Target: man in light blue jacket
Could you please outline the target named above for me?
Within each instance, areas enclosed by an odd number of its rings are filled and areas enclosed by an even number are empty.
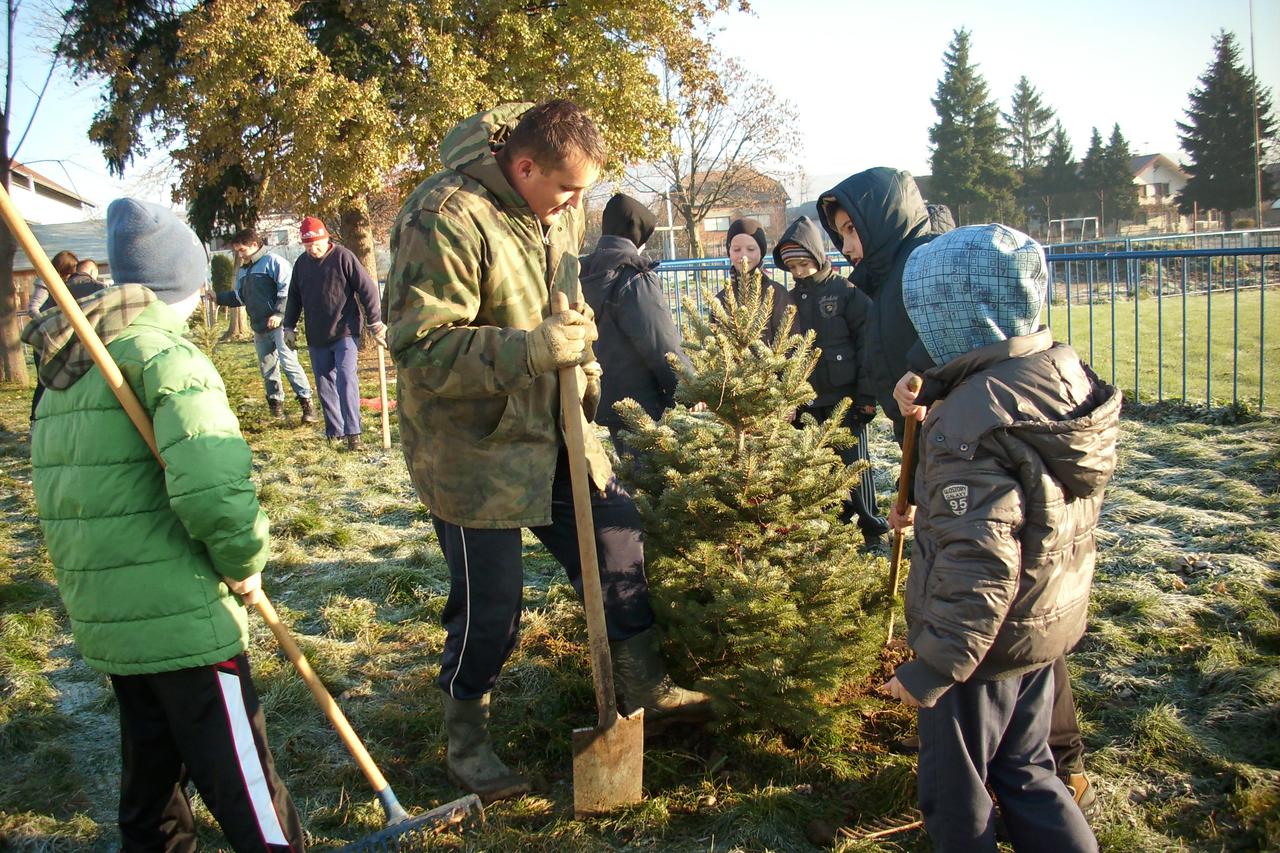
[[[298,359],[296,350],[285,342],[283,321],[292,269],[288,261],[267,251],[259,235],[251,229],[242,229],[231,238],[230,246],[240,264],[233,289],[216,295],[217,304],[230,307],[244,307],[248,315],[268,404],[273,417],[284,418],[284,395],[280,377],[281,368],[299,400],[304,424],[316,423],[318,419],[314,407],[311,387]]]

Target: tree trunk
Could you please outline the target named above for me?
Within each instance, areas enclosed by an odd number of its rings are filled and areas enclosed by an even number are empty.
[[[229,319],[228,326],[220,340],[224,341],[241,340],[249,336],[249,332],[246,312],[243,307],[229,307],[228,311]]]
[[[339,234],[344,244],[357,258],[372,278],[381,297],[381,290],[378,279],[377,263],[372,231],[372,224],[369,218],[367,200],[363,195],[349,200],[340,206],[339,215]],[[371,340],[370,333],[367,326],[361,336],[360,347],[367,347]]]
[[[354,253],[376,283],[378,279],[377,265],[372,230],[372,224],[369,218],[367,201],[364,195],[350,200],[341,206],[339,213],[339,234],[345,246]]]
[[[0,222],[0,381],[25,387],[30,384],[24,349],[20,339],[21,327],[18,316],[18,296],[13,274],[13,263],[16,250],[16,243],[7,226]],[[2,180],[7,190],[8,176],[6,168]]]
[[[685,216],[686,230],[689,243],[690,258],[700,258],[704,257],[704,249],[701,238],[699,223],[690,216]]]

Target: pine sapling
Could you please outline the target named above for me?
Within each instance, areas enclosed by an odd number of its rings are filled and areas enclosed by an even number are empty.
[[[882,582],[883,566],[859,553],[857,528],[838,521],[842,501],[860,476],[864,462],[846,468],[835,451],[855,440],[841,424],[847,401],[821,426],[806,414],[796,419],[797,409],[814,398],[807,380],[818,360],[813,334],[790,335],[794,307],[771,342],[762,339],[772,312],[772,292],[762,292],[761,274],[743,269],[719,299],[707,299],[711,317],[703,317],[686,298],[684,340],[691,367],[682,368],[676,406],[655,423],[633,400],[616,405],[627,423],[629,454],[618,470],[635,495],[644,520],[651,591],[674,673],[718,699],[726,725],[780,729],[802,736],[821,736],[833,723],[831,698],[843,684],[861,679],[875,664],[879,621],[863,616],[863,605]]]

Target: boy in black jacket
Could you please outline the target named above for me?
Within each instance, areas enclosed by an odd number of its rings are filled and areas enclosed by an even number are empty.
[[[846,466],[858,460],[869,461],[867,425],[875,414],[875,393],[866,345],[867,319],[872,302],[846,279],[836,274],[825,254],[822,232],[817,224],[803,216],[790,225],[773,251],[777,266],[788,270],[796,281],[789,295],[797,310],[792,332],[801,335],[813,330],[822,355],[810,379],[816,398],[802,409],[821,423],[831,416],[836,406],[846,397],[852,401],[843,425],[857,437],[857,446],[843,448],[839,453]],[[860,482],[846,500],[842,518],[848,524],[855,515],[868,548],[877,545],[889,527],[877,511],[874,481],[869,465],[864,471]]]

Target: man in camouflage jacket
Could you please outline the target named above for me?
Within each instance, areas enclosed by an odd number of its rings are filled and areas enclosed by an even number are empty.
[[[604,143],[592,120],[567,100],[540,105],[507,104],[479,114],[458,125],[441,143],[442,171],[425,180],[407,199],[392,232],[392,264],[385,296],[389,346],[398,365],[399,417],[406,461],[419,496],[429,508],[451,576],[451,591],[442,618],[447,633],[438,683],[444,694],[450,777],[488,801],[525,793],[529,782],[494,755],[487,732],[489,694],[517,639],[523,584],[520,528],[529,527],[561,563],[580,595],[581,583],[573,508],[559,405],[559,368],[582,366],[589,378],[584,408],[590,418],[599,393],[599,373],[590,344],[597,334],[588,308],[581,304],[577,256],[584,234],[581,194],[597,179],[604,160]],[[592,510],[615,677],[626,707],[645,707],[647,719],[706,714],[707,698],[673,686],[659,656],[645,577],[639,516],[630,497],[618,486],[599,440],[588,430],[587,457],[593,488]],[[552,294],[560,292],[577,308],[551,313]]]

